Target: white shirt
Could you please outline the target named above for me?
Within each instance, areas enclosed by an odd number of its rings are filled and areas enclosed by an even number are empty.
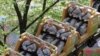
[[[44,27],[43,31],[46,31],[46,29],[48,33],[49,32],[51,34],[56,34],[57,30],[55,26],[54,25],[50,26],[47,24],[45,24]]]
[[[58,49],[58,53],[60,54],[64,47],[64,44],[66,44],[62,41],[61,40],[58,46],[57,45]]]
[[[91,15],[88,11],[87,13],[82,13],[80,17],[81,21],[83,18],[84,21],[88,21],[88,20]]]
[[[81,14],[81,9],[77,7],[72,13],[73,17],[79,18],[79,17]]]
[[[80,33],[81,35],[85,33],[87,29],[87,24],[83,24],[80,28],[79,31],[80,29]]]
[[[24,41],[22,44],[22,48],[25,50],[27,50],[27,46],[30,45],[30,41],[28,40]]]
[[[75,25],[76,21],[77,20],[73,19],[70,21],[70,25],[73,26]]]
[[[68,11],[69,15],[75,17],[79,17],[81,13],[81,9],[77,7],[75,8],[69,7]]]
[[[51,54],[50,50],[47,48],[44,49],[40,48],[37,50],[37,55],[40,56],[50,56]]]
[[[35,52],[37,48],[36,44],[35,43],[30,45],[27,47],[27,50],[31,52]]]
[[[78,28],[81,24],[83,22],[76,22],[74,26],[77,30]]]
[[[67,38],[71,33],[66,31],[64,30],[66,29],[60,29],[59,31],[58,29],[57,35],[58,39],[60,36],[62,40],[66,40]]]

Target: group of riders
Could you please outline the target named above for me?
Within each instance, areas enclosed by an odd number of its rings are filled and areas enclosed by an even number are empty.
[[[76,29],[80,34],[81,35],[82,35],[86,32],[87,28],[87,24],[88,20],[91,15],[91,14],[88,10],[91,8],[87,6],[83,7],[76,6],[78,5],[74,2],[71,2],[68,7],[67,13],[68,11],[68,17],[63,20],[62,22],[63,23],[58,25],[62,27],[61,29],[57,29],[57,27],[53,24],[54,22],[54,20],[50,18],[51,19],[48,19],[46,24],[43,26],[43,30],[41,31],[43,31],[41,35],[41,39],[46,41],[56,46],[57,46],[58,49],[57,50],[59,55],[61,53],[68,37],[69,37],[69,34],[70,36],[72,32],[71,31],[70,25],[76,28]],[[22,49],[24,49],[20,52],[25,56],[30,56],[34,55],[39,56],[50,56],[51,54],[50,50],[47,48],[46,49],[46,45],[42,43],[40,47],[38,49],[35,43],[32,43],[28,40],[24,41],[22,44]],[[100,11],[99,7],[100,9],[100,1],[98,0],[93,0],[95,1],[93,5],[93,7],[97,9],[98,7],[98,11]]]

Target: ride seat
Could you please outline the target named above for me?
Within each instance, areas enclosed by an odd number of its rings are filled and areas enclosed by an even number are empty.
[[[41,46],[42,43],[45,43],[46,46],[50,51],[51,52],[51,55],[57,55],[57,52],[56,51],[57,49],[56,47],[38,38],[38,37],[36,37],[28,33],[24,33],[21,35],[21,39],[18,40],[17,44],[16,44],[15,51],[17,51],[17,52],[25,51],[23,49],[22,45],[25,41],[27,41],[28,39],[29,41],[31,40],[32,43],[36,44],[36,50],[34,52],[30,53],[33,56],[34,55],[37,56],[37,50]],[[29,53],[28,50],[26,50],[26,53]],[[30,40],[29,40],[30,39]]]

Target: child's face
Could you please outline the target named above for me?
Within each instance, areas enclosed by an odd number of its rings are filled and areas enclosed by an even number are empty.
[[[50,25],[54,24],[53,23],[53,20],[51,19],[50,19],[46,22]]]
[[[83,8],[82,12],[83,10],[83,13],[85,13],[87,12],[87,8]]]

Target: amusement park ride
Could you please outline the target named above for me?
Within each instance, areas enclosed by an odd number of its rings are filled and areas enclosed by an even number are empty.
[[[84,6],[83,7],[81,6],[76,5],[74,2],[71,2],[70,4],[63,9],[62,20],[62,22],[59,22],[50,18],[47,18],[45,17],[40,24],[38,28],[38,30],[35,36],[28,33],[24,33],[22,34],[20,39],[18,41],[15,47],[15,51],[16,51],[22,54],[22,55],[29,56],[78,56],[78,54],[82,48],[83,49],[85,46],[89,46],[90,47],[94,45],[95,42],[96,44],[96,40],[99,36],[100,38],[100,32],[98,32],[98,28],[100,27],[100,15],[99,17],[100,13],[99,12],[96,12],[99,11],[100,11],[99,9],[95,10],[95,9],[90,7]],[[91,6],[95,7],[96,5],[97,7],[97,3],[100,2],[100,0],[98,0],[98,2],[95,1],[97,0],[91,0]],[[6,54],[5,56],[11,56],[10,54]],[[100,4],[99,6],[98,8],[100,7]]]

